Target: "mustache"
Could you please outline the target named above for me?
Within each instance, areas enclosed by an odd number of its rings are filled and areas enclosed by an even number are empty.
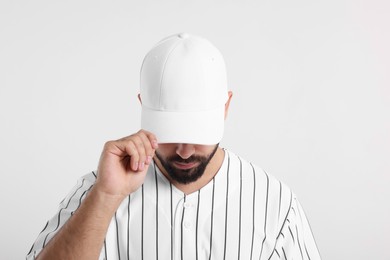
[[[184,163],[188,163],[201,162],[205,160],[207,158],[202,158],[204,157],[194,155],[186,159],[181,158],[180,156],[176,155],[177,156],[172,156],[167,158],[167,161],[172,162]]]

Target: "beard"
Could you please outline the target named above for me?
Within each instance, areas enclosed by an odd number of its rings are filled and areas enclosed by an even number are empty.
[[[171,179],[181,184],[188,184],[197,181],[204,173],[206,168],[210,161],[213,157],[217,150],[219,144],[216,144],[213,150],[209,155],[205,156],[200,156],[194,155],[186,159],[181,158],[180,156],[176,154],[172,156],[168,157],[164,159],[161,155],[156,152],[156,156],[159,160],[167,172]],[[194,163],[198,166],[188,169],[179,169],[174,166],[173,162],[182,163]]]

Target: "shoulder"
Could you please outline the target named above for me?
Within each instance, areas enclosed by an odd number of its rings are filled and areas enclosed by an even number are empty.
[[[239,173],[241,175],[242,189],[248,191],[250,191],[257,205],[261,205],[264,211],[267,211],[267,215],[271,216],[281,223],[275,223],[277,227],[282,224],[283,218],[287,215],[292,204],[294,202],[295,196],[290,187],[261,167],[248,161],[232,152],[227,150],[226,149],[231,170],[231,174],[235,174]]]
[[[94,185],[96,181],[98,173],[97,170],[95,170],[83,175],[78,179],[77,183],[83,186],[84,187],[90,187]]]
[[[245,182],[249,181],[253,181],[257,184],[261,184],[262,187],[265,186],[269,193],[273,194],[278,193],[287,194],[291,195],[292,193],[291,189],[285,184],[263,168],[237,155],[233,152],[225,149],[228,159],[229,167],[235,172],[239,171],[241,175],[242,180]],[[290,198],[290,196],[287,197]]]
[[[88,173],[83,175],[78,179],[76,184],[63,200],[61,201],[60,206],[62,207],[66,204],[68,208],[69,203],[74,200],[75,201],[80,201],[79,205],[80,204],[82,199],[83,199],[95,183],[97,176],[97,171],[92,171]]]
[[[94,183],[96,181],[98,173],[96,169],[95,171],[92,171],[82,176],[81,179],[83,179],[88,182],[90,183]]]

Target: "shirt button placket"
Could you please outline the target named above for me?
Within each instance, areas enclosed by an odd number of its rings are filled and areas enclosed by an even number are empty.
[[[195,244],[195,229],[196,215],[196,211],[194,211],[194,203],[188,200],[183,203],[184,216],[182,224],[183,246],[183,252],[184,256],[191,256],[196,254],[195,249],[193,245]]]
[[[184,224],[184,228],[189,229],[190,229],[192,225],[190,220],[188,219],[192,219],[192,215],[191,213],[192,203],[188,201],[185,201],[183,205],[184,209],[187,214],[185,214],[186,219],[183,224]]]

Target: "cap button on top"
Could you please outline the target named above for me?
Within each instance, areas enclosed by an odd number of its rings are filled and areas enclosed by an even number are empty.
[[[190,36],[186,33],[181,33],[177,36],[180,38],[184,39],[189,37]]]

